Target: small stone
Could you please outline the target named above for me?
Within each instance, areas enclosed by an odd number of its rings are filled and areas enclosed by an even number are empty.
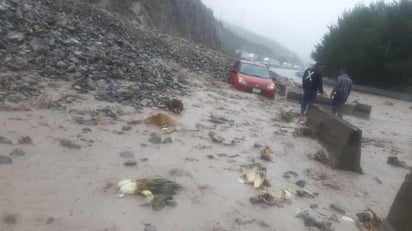
[[[293,171],[288,171],[284,173],[283,176],[284,178],[289,179],[295,177],[299,176],[297,175],[299,174]]]
[[[60,145],[63,147],[71,149],[80,149],[81,147],[81,146],[77,144],[73,141],[66,139],[61,139],[60,141]]]
[[[12,144],[12,142],[6,138],[2,136],[0,136],[0,144]]]
[[[24,40],[25,38],[25,34],[20,32],[12,31],[10,31],[6,36],[7,39],[14,42],[19,42]]]
[[[383,183],[380,179],[380,178],[376,176],[375,178],[374,178],[377,183],[379,184],[383,184]]]
[[[171,137],[168,137],[161,142],[163,143],[172,143],[173,141]]]
[[[210,155],[205,156],[209,159],[215,159],[214,155],[210,154],[212,155]]]
[[[124,166],[136,166],[137,165],[137,161],[135,160],[128,160],[124,162]]]
[[[142,120],[133,120],[126,122],[130,125],[137,125],[142,123]]]
[[[124,151],[119,154],[121,156],[119,157],[126,158],[134,158],[134,153],[130,151]]]
[[[345,214],[346,212],[342,207],[340,204],[334,203],[332,205],[331,203],[329,207],[334,210],[338,212],[338,213]]]
[[[312,209],[317,209],[318,208],[318,204],[314,203],[316,204],[311,204],[310,207]]]
[[[154,226],[150,224],[145,224],[144,231],[157,231],[157,228]]]
[[[255,143],[254,145],[254,149],[255,148],[259,149],[263,147],[263,145],[259,143]]]
[[[48,224],[53,224],[54,222],[54,218],[53,217],[49,217],[46,221],[46,224],[50,225]]]
[[[26,136],[22,136],[24,137],[20,137],[18,143],[21,144],[33,144],[33,142],[31,138],[32,137]]]
[[[62,68],[66,68],[69,66],[63,61],[58,61],[56,65],[57,67]]]
[[[130,131],[132,128],[132,126],[128,125],[124,125],[122,128],[123,131]]]
[[[92,129],[88,128],[83,128],[82,131],[84,133],[88,133],[92,132]]]
[[[8,155],[13,156],[24,156],[25,154],[26,153],[22,150],[17,148],[15,149]]]
[[[161,137],[157,134],[156,133],[152,133],[151,136],[148,141],[151,143],[156,144],[160,144],[162,141]]]
[[[3,164],[10,164],[12,163],[12,159],[9,157],[0,155],[0,165]]]
[[[171,207],[176,207],[177,206],[177,202],[174,200],[166,200],[166,204]]]
[[[140,106],[141,105],[144,107],[146,107],[150,105],[151,104],[151,100],[149,99],[144,99],[140,102]]]
[[[249,199],[252,204],[257,204],[264,203],[264,201],[259,197],[250,197]]]
[[[218,143],[222,143],[226,140],[221,136],[217,135],[216,133],[211,131],[211,132],[208,133],[208,135],[212,140],[213,142]]]
[[[305,187],[306,183],[304,180],[298,180],[295,184],[301,187]]]

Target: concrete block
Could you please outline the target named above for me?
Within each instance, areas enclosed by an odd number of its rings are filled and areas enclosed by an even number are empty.
[[[363,173],[362,169],[360,165],[361,153],[362,130],[330,113],[315,105],[313,105],[309,110],[307,116],[307,125],[322,145],[328,152],[330,155],[331,167],[339,169],[353,171],[359,173]]]
[[[353,115],[357,116],[357,117],[369,119],[371,114],[372,106],[360,103],[356,103],[353,107]]]
[[[397,231],[408,231],[412,230],[412,172],[406,176],[404,183],[401,186],[394,201],[388,214],[387,219],[388,223]]]

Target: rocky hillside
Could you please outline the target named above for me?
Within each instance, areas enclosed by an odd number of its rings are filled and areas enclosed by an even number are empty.
[[[231,62],[230,57],[220,52],[186,40],[146,28],[140,29],[134,25],[98,8],[91,4],[80,0],[0,0],[0,102],[10,100],[17,101],[38,93],[37,83],[47,79],[62,79],[73,82],[73,87],[81,92],[95,91],[98,98],[107,100],[146,106],[156,104],[157,97],[161,94],[168,94],[172,92],[179,92],[184,83],[178,74],[178,68],[185,68],[196,73],[201,70],[223,79]]]
[[[272,42],[265,42],[270,39],[258,39],[249,31],[242,29],[242,34],[238,28],[230,27],[216,20],[212,11],[205,6],[200,0],[88,0],[99,8],[112,12],[138,26],[148,26],[153,27],[170,34],[183,37],[189,40],[204,44],[210,47],[224,50],[229,53],[234,53],[235,49],[244,49],[255,53],[261,56],[278,57],[293,57],[297,56],[279,44]],[[284,61],[297,62],[288,59]]]

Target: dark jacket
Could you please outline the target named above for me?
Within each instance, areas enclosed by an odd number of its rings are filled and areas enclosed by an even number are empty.
[[[308,90],[318,91],[321,93],[323,93],[323,83],[321,73],[313,68],[308,68],[304,73],[304,74],[302,78],[302,87],[305,91]]]

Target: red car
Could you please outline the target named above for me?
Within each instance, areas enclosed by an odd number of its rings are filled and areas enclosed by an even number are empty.
[[[263,95],[269,98],[274,99],[276,91],[276,87],[270,75],[269,71],[265,65],[244,60],[240,60],[235,62],[231,71],[229,75],[229,83],[235,88],[243,91],[250,92]]]

